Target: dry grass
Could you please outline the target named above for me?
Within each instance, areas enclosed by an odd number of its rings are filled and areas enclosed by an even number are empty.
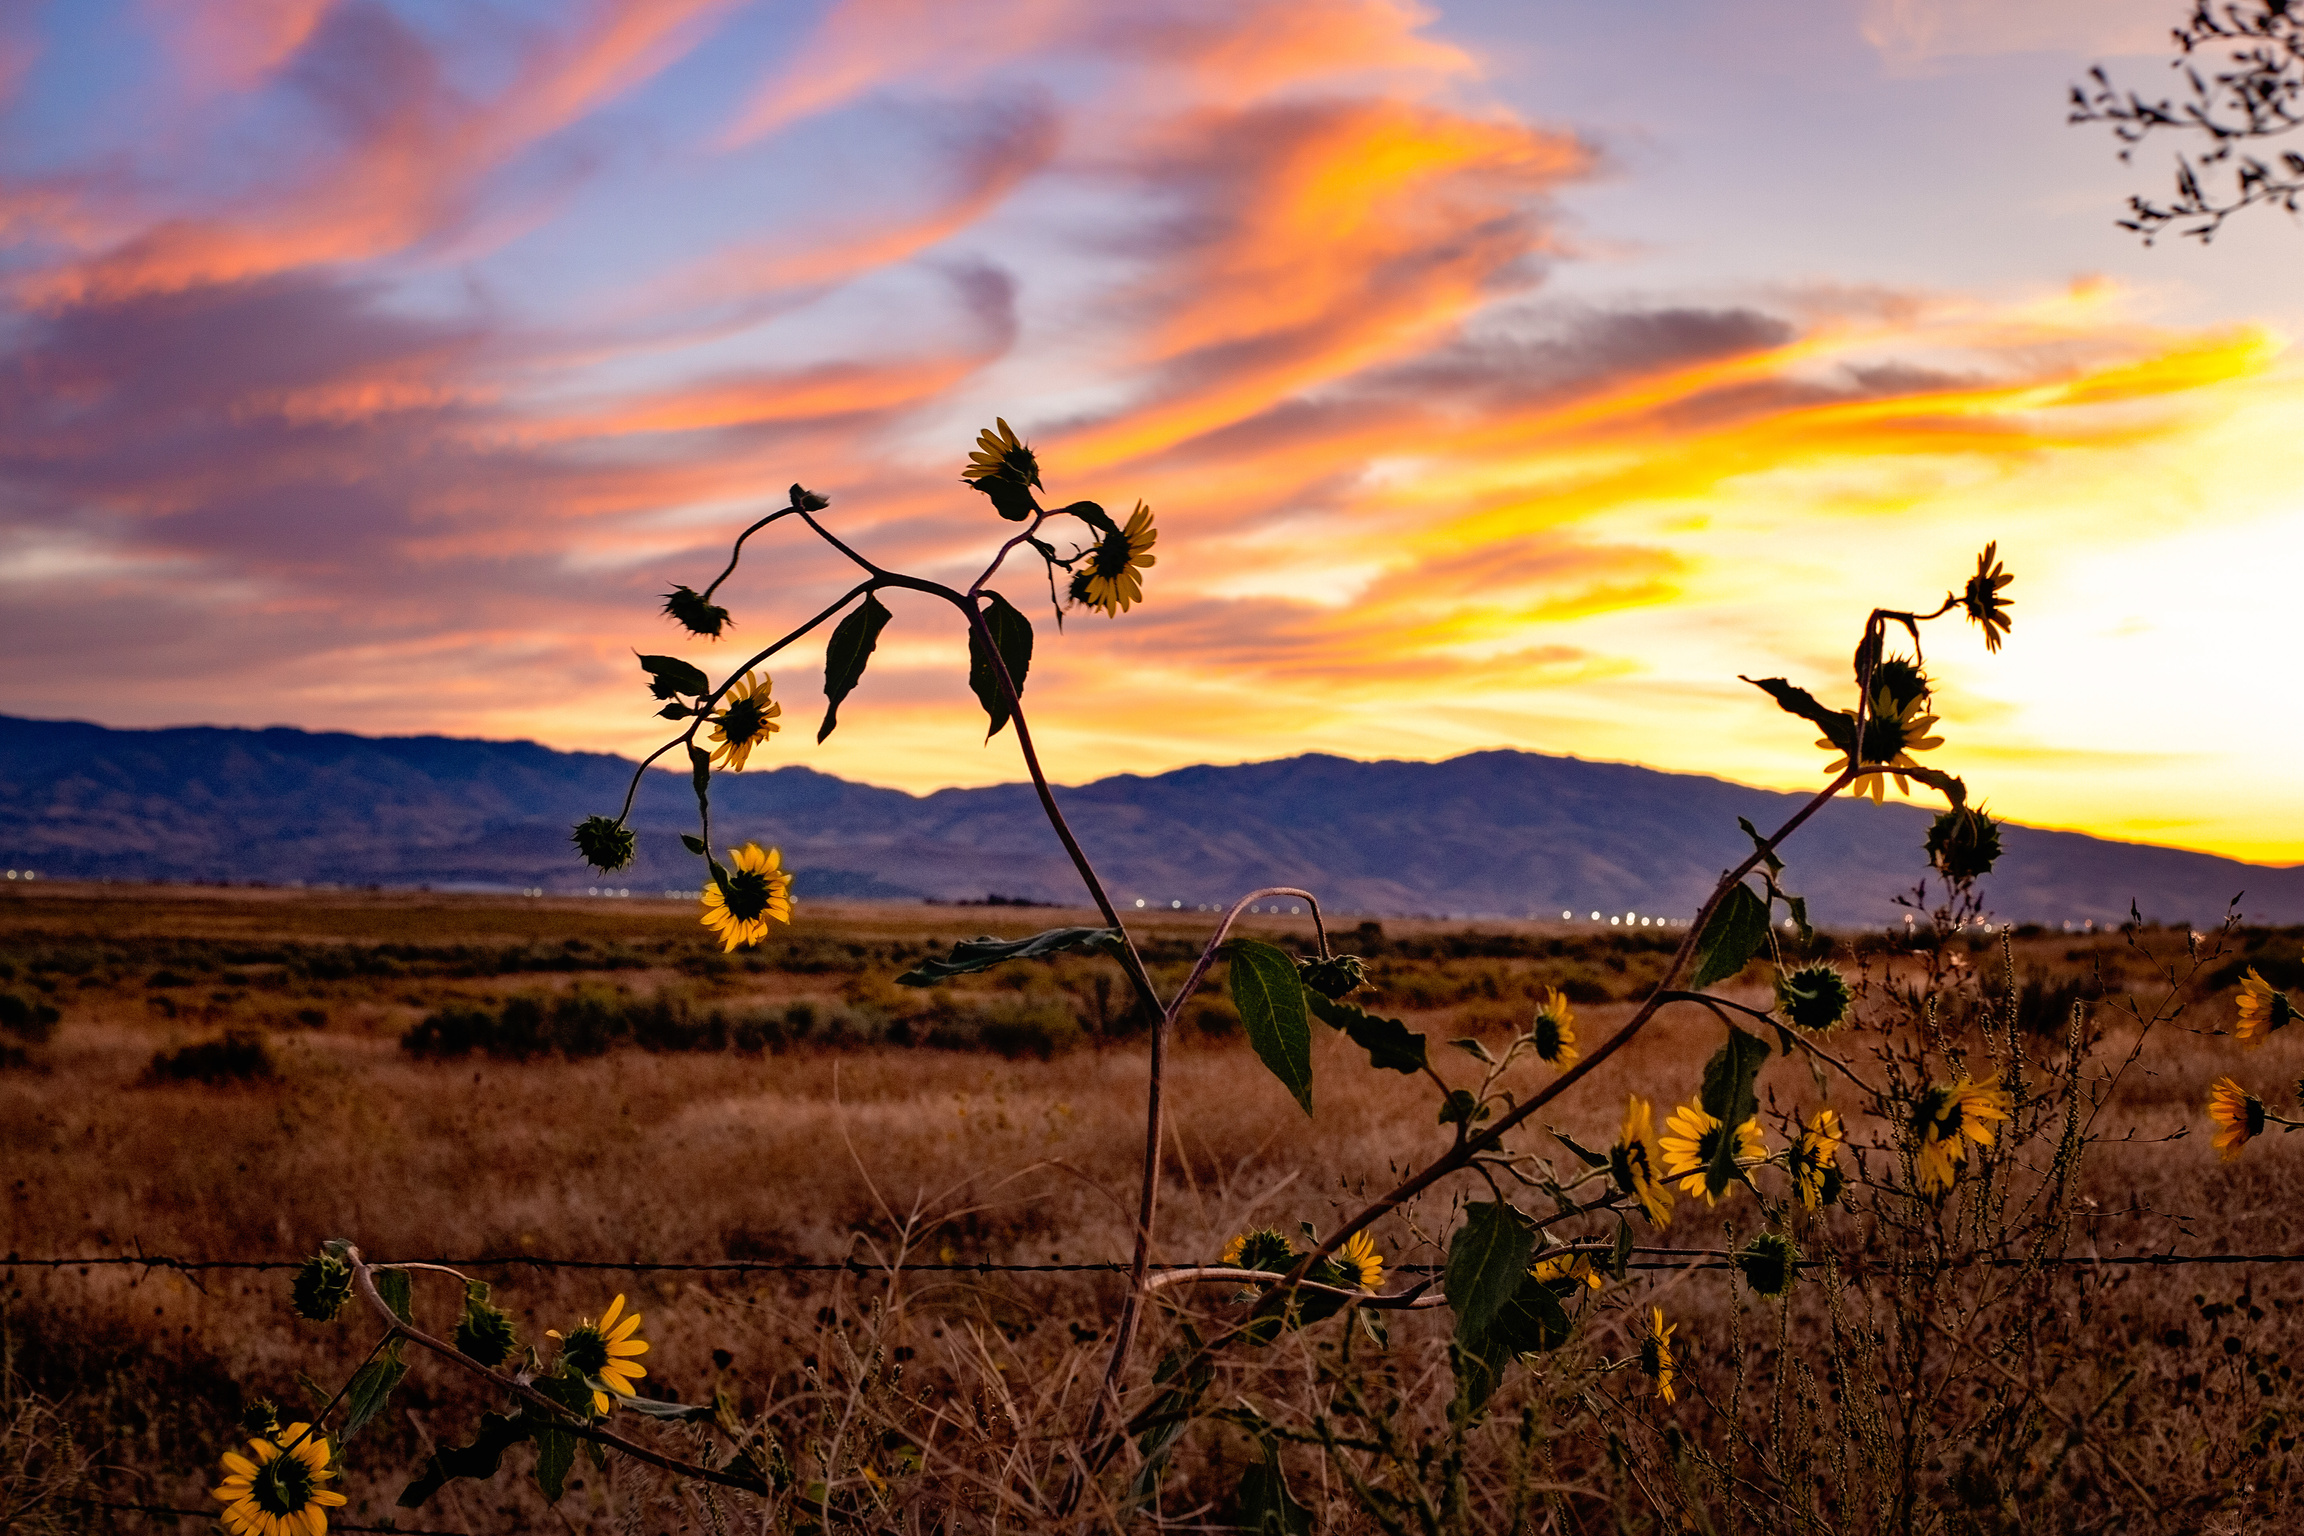
[[[750,1055],[616,1052],[590,1060],[417,1062],[398,1049],[400,1031],[444,999],[583,984],[579,970],[446,975],[417,951],[584,943],[619,966],[592,979],[746,1009],[809,1002],[870,1018],[902,953],[977,931],[1028,932],[1066,914],[870,908],[813,913],[796,938],[802,970],[714,968],[686,909],[669,904],[65,890],[0,905],[17,985],[44,981],[66,1017],[34,1069],[0,1074],[0,1124],[8,1128],[6,1249],[14,1253],[294,1258],[339,1235],[381,1258],[533,1255],[668,1262],[860,1258],[871,1274],[714,1277],[484,1269],[526,1338],[596,1311],[619,1288],[647,1315],[654,1383],[692,1401],[721,1390],[776,1423],[785,1454],[831,1478],[859,1524],[1032,1529],[1047,1523],[1120,1295],[1114,1276],[914,1273],[913,1263],[1078,1263],[1125,1257],[1141,1137],[1142,1049],[1085,1044],[1042,1061],[866,1042]],[[2062,1282],[2021,1366],[2063,1414],[2091,1425],[2057,1472],[2058,1505],[2016,1512],[2051,1528],[2161,1514],[2166,1529],[2284,1529],[2286,1471],[2300,1416],[2287,1360],[2304,1340],[2304,1269],[2126,1269]],[[106,1496],[194,1506],[244,1396],[298,1400],[297,1372],[333,1386],[373,1341],[366,1325],[306,1326],[284,1308],[285,1276],[15,1270],[4,1311],[11,1402],[56,1408],[111,1467]],[[1179,1043],[1160,1259],[1204,1262],[1246,1225],[1329,1227],[1402,1164],[1440,1146],[1429,1095],[1329,1038],[1319,1043],[1317,1116],[1308,1121],[1236,1041],[1187,1029]],[[2092,1152],[2075,1253],[2299,1251],[2296,1148],[2277,1138],[2219,1165],[2198,1126],[2209,1079],[2236,1068],[2267,1097],[2304,1064],[2285,1038],[2245,1058],[2232,1042],[2175,1033],[2109,1088],[2102,1128],[2136,1137]],[[1682,1321],[1685,1369],[1723,1408],[1631,1402],[1623,1412],[1694,1436],[1765,1408],[1779,1365],[1765,1312],[1717,1271],[1636,1275],[1597,1300],[1576,1346],[1502,1395],[1485,1454],[1508,1460],[1520,1404],[1564,1392],[1570,1362],[1624,1353],[1630,1307],[1661,1299]],[[1639,981],[1640,954],[1618,973],[1583,949],[1565,956],[1392,958],[1380,971],[1388,1003],[1435,1036],[1499,1027],[1538,977]],[[622,1467],[605,1476],[579,1463],[580,1486],[548,1515],[524,1479],[452,1486],[421,1518],[452,1530],[671,1528],[711,1516]],[[398,1408],[351,1448],[350,1520],[381,1518],[427,1444],[461,1436],[479,1406],[464,1385],[420,1363]],[[1572,1393],[1545,1432],[1543,1480],[1592,1492],[1537,1509],[1560,1530],[1652,1529],[1650,1508]],[[1696,1009],[1666,1013],[1556,1124],[1604,1146],[1628,1088],[1670,1101],[1688,1097],[1719,1027]],[[1226,1364],[1225,1388],[1276,1415],[1307,1411],[1338,1369],[1333,1325]],[[244,1085],[154,1084],[151,1056],[235,1023],[265,1027],[278,1076]],[[1175,1524],[1216,1522],[1252,1438],[1212,1425],[1191,1439],[1159,1508]],[[1398,1322],[1387,1371],[1409,1417],[1429,1426],[1446,1404],[1444,1347],[1430,1314]],[[96,961],[80,976],[31,968],[74,933],[217,964],[188,987],[157,988],[129,957]],[[313,978],[277,961],[229,960],[280,945],[407,947],[402,975]],[[2021,946],[2019,971],[2072,976],[2101,954],[2142,981],[2118,940],[2039,935]],[[1432,1200],[1378,1229],[1395,1263],[1438,1262],[1446,1203]],[[1358,1528],[1319,1459],[1289,1457],[1326,1528]],[[1762,1077],[1763,1102],[1813,1103],[1818,1089],[1800,1060],[1777,1060]],[[898,1470],[893,1429],[922,1446],[928,1468],[876,1503],[862,1478]],[[1595,1040],[1630,1011],[1619,1001],[1580,1007],[1579,1030]],[[1672,1233],[1696,1247],[1719,1241],[1697,1207]],[[1982,1506],[1954,1511],[1954,1528],[2002,1529]],[[1144,1345],[1135,1380],[1175,1335],[1171,1319]],[[1821,1291],[1806,1286],[1792,1336],[1815,1324]],[[1440,925],[1392,925],[1388,937],[1445,938]],[[1199,926],[1180,914],[1154,932],[1180,943]],[[454,1298],[418,1292],[443,1330]],[[1749,1402],[1725,1404],[1742,1361]],[[1837,1529],[1881,1528],[1849,1510]]]

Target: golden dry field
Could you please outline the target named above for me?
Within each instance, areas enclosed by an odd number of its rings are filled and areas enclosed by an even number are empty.
[[[1102,1265],[1127,1258],[1141,1147],[1146,1048],[1108,961],[1026,962],[925,992],[893,984],[899,970],[955,940],[1094,920],[1047,909],[819,905],[757,954],[723,958],[681,902],[59,885],[0,894],[0,987],[31,1009],[0,1081],[6,1203],[0,1246],[15,1261],[152,1257],[291,1264],[337,1236],[377,1259],[471,1261],[528,1341],[626,1296],[644,1314],[651,1393],[696,1403],[722,1392],[811,1502],[701,1499],[624,1462],[579,1463],[564,1498],[547,1508],[515,1448],[494,1482],[457,1482],[415,1512],[393,1502],[431,1447],[464,1439],[486,1403],[454,1373],[420,1357],[391,1409],[344,1449],[340,1526],[505,1531],[1210,1529],[1239,1524],[1234,1488],[1261,1439],[1245,1414],[1192,1430],[1152,1503],[1126,1511],[1110,1474],[1057,1519],[1122,1292],[1109,1269],[979,1273],[969,1265]],[[2019,1293],[1985,1269],[1915,1282],[1865,1221],[1826,1212],[1802,1233],[1804,1252],[1838,1257],[1778,1308],[1726,1273],[1643,1251],[1628,1276],[1581,1295],[1574,1338],[1510,1377],[1472,1437],[1472,1528],[1684,1530],[1691,1503],[1736,1530],[1735,1456],[1814,1489],[1807,1529],[2282,1531],[2304,1525],[2291,1485],[2304,1406],[2289,1363],[2304,1342],[2304,1265],[2055,1266]],[[200,1508],[247,1401],[335,1390],[377,1338],[363,1318],[305,1324],[287,1308],[289,1272],[17,1263],[5,1276],[0,1528],[190,1532],[203,1523],[97,1503]],[[2274,1133],[2220,1163],[2202,1109],[2211,1079],[2234,1071],[2283,1113],[2304,1060],[2304,1031],[2249,1052],[2225,1036],[2242,963],[2295,980],[2297,932],[2208,935],[2193,966],[2185,933],[2024,933],[2010,939],[2023,1039],[2052,1076],[2078,1001],[2091,1050],[2072,1082],[2091,1134],[2062,1255],[2077,1261],[2159,1253],[2304,1255],[2303,1148]],[[1156,1259],[1204,1264],[1249,1226],[1329,1228],[1393,1173],[1444,1145],[1430,1093],[1320,1030],[1311,1118],[1257,1065],[1213,986],[1181,1025]],[[1365,1004],[1433,1037],[1501,1037],[1547,985],[1568,989],[1581,1040],[1598,1041],[1660,972],[1672,938],[1559,925],[1384,922],[1335,935],[1371,961]],[[1449,1364],[1435,1314],[1400,1312],[1385,1348],[1333,1321],[1221,1359],[1215,1402],[1287,1424],[1362,1391],[1397,1434],[1425,1433],[1447,1416]],[[1549,1123],[1605,1148],[1633,1091],[1666,1106],[1690,1098],[1721,1026],[1699,1007],[1673,1006]],[[1676,1318],[1680,1397],[1665,1405],[1631,1371],[1591,1376],[1658,1304]],[[1184,1328],[1238,1314],[1226,1287],[1167,1291],[1130,1376],[1138,1396]],[[1721,1249],[1750,1234],[1750,1195],[1693,1200],[1642,1248]],[[1439,1264],[1457,1190],[1439,1191],[1377,1229],[1392,1267]],[[1891,1002],[1920,966],[1904,937],[1834,939],[1869,1008]],[[1291,1484],[1318,1530],[1379,1530],[1342,1497],[1317,1446],[1287,1445]],[[1143,928],[1156,979],[1174,987],[1213,918],[1177,912]],[[2008,990],[2001,940],[1981,932],[1950,941],[1952,970],[1995,1008]],[[1804,1057],[1775,1058],[1760,1076],[1763,1118],[1819,1099],[1825,1076]],[[1886,1498],[1849,1449],[1869,1437],[1901,1446],[1920,1504]],[[417,1319],[445,1332],[460,1298],[452,1280],[418,1277]],[[2182,1010],[2131,1054],[2122,998]],[[1308,918],[1249,919],[1273,943],[1309,944]],[[760,1264],[750,1272],[618,1269],[623,1264]],[[1758,965],[1724,992],[1766,1006]],[[2191,977],[2172,1001],[2157,964]]]

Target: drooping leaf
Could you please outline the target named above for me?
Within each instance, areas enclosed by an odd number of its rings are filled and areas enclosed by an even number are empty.
[[[1945,795],[1954,809],[1964,808],[1966,801],[1965,782],[1956,776],[1938,769],[1917,765],[1892,770],[1898,774],[1933,788]]]
[[[1307,993],[1294,960],[1282,950],[1260,941],[1243,939],[1228,944],[1228,987],[1253,1049],[1270,1071],[1288,1088],[1308,1115],[1312,1112],[1310,1038]]]
[[[956,942],[945,955],[929,957],[896,978],[899,985],[929,987],[958,976],[975,973],[1012,960],[1041,958],[1074,949],[1118,951],[1123,942],[1117,930],[1095,927],[1070,927],[1048,930],[1021,939],[1003,940],[987,936]]]
[[[1079,518],[1107,536],[1121,531],[1112,517],[1097,503],[1090,501],[1080,501],[1055,510],[1051,516],[1071,515]]]
[[[1033,632],[1029,621],[997,592],[986,592],[981,625],[970,625],[970,685],[990,718],[987,740],[1007,725],[1011,711],[994,659],[995,648],[1019,699],[1024,688],[1033,650]],[[986,646],[987,631],[992,645]]]
[[[404,1489],[397,1501],[401,1508],[418,1508],[451,1479],[459,1478],[482,1480],[495,1476],[506,1450],[529,1439],[535,1425],[524,1417],[484,1412],[473,1441],[465,1446],[443,1447],[434,1451],[415,1480]]]
[[[566,1479],[573,1466],[576,1441],[574,1436],[562,1429],[539,1424],[532,1430],[537,1449],[536,1480],[548,1503],[556,1503],[564,1491]]]
[[[1368,1052],[1371,1067],[1413,1075],[1424,1070],[1427,1062],[1426,1036],[1408,1029],[1400,1020],[1377,1016],[1351,1003],[1332,999],[1307,987],[1305,997],[1314,1014],[1330,1027],[1340,1029],[1357,1045]]]
[[[1706,1063],[1699,1100],[1704,1111],[1732,1127],[1754,1117],[1757,1105],[1754,1079],[1770,1055],[1766,1042],[1731,1023],[1727,1026],[1728,1038]]]
[[[1553,1351],[1566,1341],[1571,1325],[1560,1299],[1550,1286],[1526,1274],[1524,1265],[1509,1295],[1483,1328],[1468,1336],[1460,1329],[1452,1355],[1458,1381],[1459,1410],[1466,1413],[1477,1411],[1493,1393],[1510,1364],[1524,1354]]]
[[[411,1308],[411,1284],[407,1271],[394,1269],[377,1269],[372,1272],[375,1289],[388,1308],[404,1323],[412,1323]]]
[[[383,1354],[365,1363],[355,1374],[345,1391],[346,1418],[338,1434],[339,1442],[347,1442],[382,1410],[389,1396],[407,1372],[408,1366],[400,1357],[400,1344],[397,1337]]]
[[[1564,1132],[1550,1128],[1549,1133],[1588,1166],[1598,1168],[1608,1166],[1610,1161],[1607,1154],[1594,1151],[1585,1147]]]
[[[1619,1214],[1619,1229],[1612,1246],[1609,1261],[1609,1271],[1612,1277],[1620,1281],[1627,1277],[1630,1256],[1633,1245],[1633,1233],[1628,1221]]]
[[[680,837],[682,844],[690,853],[702,856],[707,852],[707,846],[699,836],[683,833]]]
[[[863,603],[841,621],[827,645],[824,684],[828,707],[816,737],[820,744],[836,728],[838,708],[860,680],[891,613],[873,594],[867,594]]]
[[[695,666],[679,658],[659,655],[641,655],[638,659],[645,672],[650,675],[652,695],[660,699],[672,699],[680,696],[701,697],[712,692],[708,676]]]
[[[1438,1113],[1437,1123],[1469,1125],[1487,1117],[1478,1097],[1470,1089],[1452,1088],[1449,1092]]]
[[[1764,865],[1771,875],[1780,874],[1783,868],[1782,862],[1776,855],[1768,842],[1747,817],[1739,816],[1737,820],[1740,828],[1748,835],[1762,859]]]
[[[1690,986],[1697,990],[1738,973],[1766,941],[1769,921],[1769,905],[1741,881],[1732,886],[1704,929],[1698,945],[1696,968]]]
[[[1493,1066],[1496,1060],[1486,1046],[1476,1038],[1465,1037],[1448,1040],[1448,1044],[1472,1056],[1484,1064]]]
[[[1809,720],[1820,728],[1828,739],[1843,751],[1849,750],[1853,742],[1853,719],[1846,713],[1829,709],[1805,690],[1782,678],[1759,679],[1743,678],[1748,682],[1768,693],[1784,710]]]
[[[964,482],[988,496],[1001,518],[1013,521],[1022,521],[1030,517],[1037,508],[1030,486],[1000,475],[989,475]]]
[[[1528,1217],[1501,1201],[1469,1204],[1465,1222],[1451,1240],[1443,1275],[1445,1294],[1456,1315],[1456,1337],[1460,1343],[1478,1337],[1516,1291],[1527,1270],[1535,1232]]]
[[[620,1409],[637,1413],[645,1417],[674,1422],[699,1422],[715,1418],[716,1406],[709,1401],[693,1404],[664,1401],[642,1397],[616,1396],[615,1401]]]

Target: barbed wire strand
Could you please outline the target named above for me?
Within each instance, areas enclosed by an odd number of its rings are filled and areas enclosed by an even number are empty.
[[[213,1522],[219,1517],[216,1509],[185,1509],[169,1506],[68,1497],[57,1500],[71,1506],[113,1511],[190,1518]],[[392,1525],[347,1524],[330,1519],[327,1526],[331,1532],[389,1533],[393,1536],[467,1536],[464,1532],[441,1529]]]

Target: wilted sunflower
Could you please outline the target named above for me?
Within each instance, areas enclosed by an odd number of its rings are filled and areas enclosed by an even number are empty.
[[[1968,1141],[1990,1146],[1995,1137],[1991,1122],[2009,1119],[2011,1098],[2005,1090],[1975,1084],[1965,1075],[1950,1085],[1931,1085],[1919,1097],[1910,1124],[1917,1142],[1916,1167],[1920,1192],[1934,1193],[1949,1187],[1954,1178],[1954,1165],[1965,1161]]]
[[[702,890],[702,924],[716,931],[727,951],[762,941],[767,935],[769,921],[790,923],[792,875],[780,867],[780,849],[763,850],[754,841],[730,851],[732,869],[728,871],[725,896],[718,881],[708,882]]]
[[[1922,767],[1909,754],[1942,746],[1942,738],[1925,735],[1939,717],[1921,713],[1928,701],[1925,694],[1899,705],[1885,689],[1877,689],[1865,722],[1861,768],[1882,769],[1895,776],[1899,792],[1909,794],[1908,781],[1898,770]],[[1868,793],[1879,803],[1885,796],[1885,774],[1867,770],[1852,781],[1849,793],[1857,795]],[[1830,737],[1821,737],[1815,745],[1841,753],[1826,769],[1835,774],[1849,766],[1849,753]],[[1855,724],[1853,712],[1846,712],[1846,730],[1853,732]]]
[[[1813,1119],[1802,1126],[1789,1155],[1789,1167],[1798,1197],[1805,1209],[1816,1210],[1838,1182],[1837,1153],[1844,1140],[1839,1118],[1833,1109],[1825,1107],[1819,1109]]]
[[[1157,557],[1148,553],[1158,539],[1151,509],[1140,500],[1124,528],[1106,535],[1090,553],[1072,581],[1073,598],[1115,617],[1143,599],[1141,570],[1157,564]]]
[[[1369,1292],[1381,1289],[1384,1277],[1384,1261],[1370,1236],[1364,1231],[1349,1236],[1330,1262],[1344,1283]]]
[[[1726,1127],[1696,1102],[1678,1107],[1668,1121],[1667,1134],[1661,1140],[1666,1178],[1679,1178],[1683,1192],[1703,1195],[1708,1206],[1717,1202],[1709,1187],[1706,1172],[1719,1150]],[[1764,1158],[1766,1152],[1756,1117],[1737,1127],[1733,1155],[1741,1165]]]
[[[226,1506],[218,1519],[233,1536],[322,1536],[327,1527],[327,1510],[347,1503],[345,1496],[323,1486],[335,1476],[329,1465],[331,1453],[327,1439],[300,1421],[270,1435],[249,1440],[254,1459],[229,1450],[221,1457],[227,1476],[211,1495]]]
[[[2013,604],[1999,592],[2014,580],[1996,559],[1997,543],[1992,541],[1978,558],[1976,574],[1969,579],[1959,600],[1969,619],[1983,627],[1988,652],[1995,652],[2000,648],[2002,636],[2013,627],[2006,611]]]
[[[2245,972],[2235,1004],[2237,1016],[2235,1035],[2252,1047],[2259,1045],[2270,1032],[2286,1027],[2295,1017],[2294,1005],[2286,992],[2275,988],[2265,981],[2253,966]]]
[[[1628,1100],[1620,1138],[1610,1151],[1610,1170],[1619,1189],[1638,1200],[1656,1227],[1668,1226],[1676,1197],[1658,1171],[1660,1160],[1654,1150],[1655,1140],[1651,1103],[1632,1095]]]
[[[723,708],[710,717],[714,723],[708,738],[713,744],[712,761],[733,771],[742,771],[752,749],[780,730],[781,707],[770,696],[772,681],[768,675],[750,671],[726,694]]]
[[[630,1384],[648,1373],[632,1358],[647,1352],[649,1345],[634,1335],[642,1319],[637,1312],[622,1317],[625,1297],[619,1292],[597,1323],[586,1319],[567,1335],[548,1329],[548,1336],[562,1341],[561,1361],[581,1378],[597,1381],[621,1397],[636,1396]],[[592,1405],[596,1414],[607,1415],[613,1405],[608,1393],[595,1386]]]
[[[1557,1069],[1564,1069],[1575,1062],[1579,1055],[1575,1042],[1573,1009],[1564,993],[1558,987],[1548,987],[1536,1014],[1532,1031],[1535,1051],[1540,1060]]]
[[[2263,1133],[2267,1122],[2265,1105],[2229,1076],[2213,1083],[2207,1109],[2218,1129],[2211,1141],[2224,1161],[2236,1160],[2244,1143]]]
[[[1660,1307],[1652,1307],[1650,1325],[1640,1336],[1638,1359],[1640,1369],[1655,1381],[1654,1393],[1668,1404],[1675,1400],[1673,1359],[1670,1340],[1678,1325],[1666,1323]]]

